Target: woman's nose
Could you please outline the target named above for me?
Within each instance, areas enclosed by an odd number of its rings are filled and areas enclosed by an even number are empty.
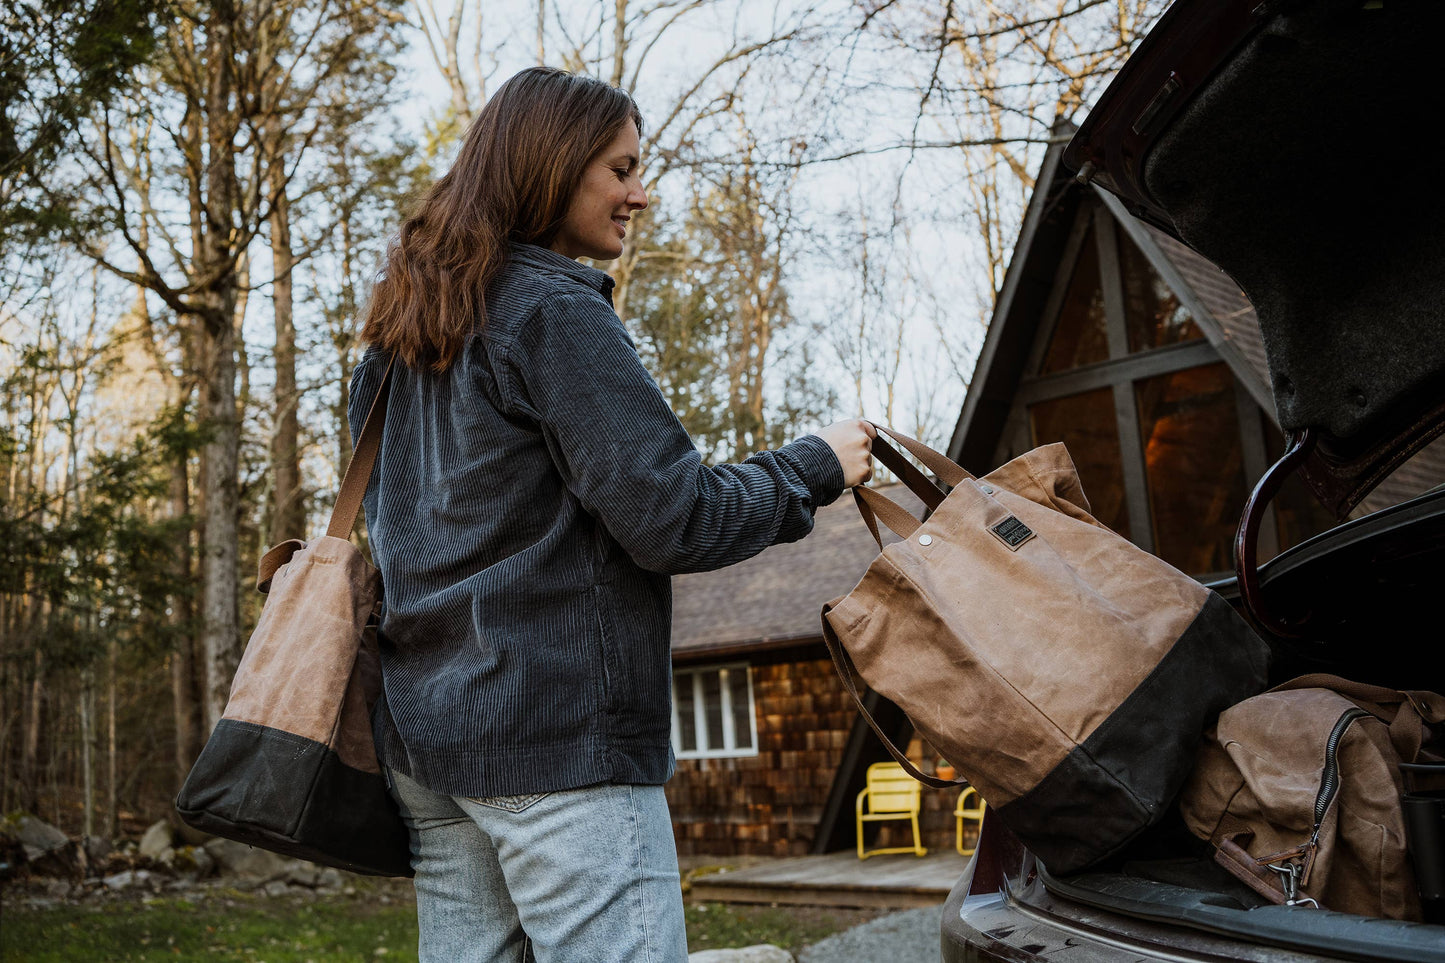
[[[645,209],[648,205],[649,199],[645,190],[640,180],[627,197],[627,202],[630,207],[638,210]]]

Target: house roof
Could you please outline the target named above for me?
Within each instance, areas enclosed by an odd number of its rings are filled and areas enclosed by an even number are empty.
[[[1079,204],[1089,196],[1097,198],[1193,316],[1201,331],[1261,408],[1278,425],[1263,341],[1255,309],[1235,282],[1215,264],[1167,234],[1132,216],[1115,196],[1091,184],[1078,184],[1061,165],[1064,138],[1060,138],[1045,156],[1005,280],[948,451],[950,457],[977,475],[991,471],[993,458],[1043,314]],[[1353,515],[1367,514],[1417,495],[1445,480],[1445,438],[1441,436],[1404,464],[1364,499]]]
[[[673,580],[672,650],[675,660],[718,658],[821,640],[821,611],[824,604],[851,591],[879,552],[851,497],[845,496],[817,511],[813,532],[800,541],[772,546],[755,557],[720,570],[676,576]],[[922,514],[922,503],[900,484],[878,489],[915,514]],[[897,538],[883,529],[885,545]]]

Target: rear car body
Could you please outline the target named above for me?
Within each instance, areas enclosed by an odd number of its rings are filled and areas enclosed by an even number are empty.
[[[1178,0],[1147,37],[1078,131],[1064,159],[1081,177],[1118,196],[1130,212],[1177,238],[1219,265],[1248,296],[1259,316],[1279,425],[1297,442],[1309,438],[1301,474],[1323,504],[1342,520],[1389,473],[1445,432],[1445,165],[1427,135],[1438,120],[1438,42],[1445,33],[1445,3],[1424,0]],[[942,941],[944,960],[1075,961],[1134,960],[1445,960],[1445,906],[1428,903],[1426,924],[1271,904],[1223,872],[1209,848],[1171,815],[1115,859],[1066,878],[1054,877],[997,819],[986,822],[978,852],[944,908]],[[1257,591],[1287,631],[1265,634],[1274,652],[1271,683],[1318,671],[1393,688],[1445,690],[1437,652],[1445,635],[1439,604],[1445,582],[1445,490],[1436,489],[1391,508],[1347,521],[1285,552],[1259,569]],[[1237,605],[1241,589],[1232,578],[1210,586]]]

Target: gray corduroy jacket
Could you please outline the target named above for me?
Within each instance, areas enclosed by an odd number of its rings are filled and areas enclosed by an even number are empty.
[[[670,574],[719,568],[810,532],[815,509],[842,493],[842,469],[827,443],[812,435],[734,465],[707,467],[642,364],[610,301],[612,280],[605,274],[538,246],[512,245],[506,265],[487,293],[487,319],[445,374],[394,366],[382,444],[364,504],[372,551],[385,583],[381,649],[386,694],[374,718],[381,761],[438,792],[470,796],[527,794],[607,782],[660,784],[670,776]],[[354,371],[348,414],[354,438],[378,389],[387,359],[373,348]]]

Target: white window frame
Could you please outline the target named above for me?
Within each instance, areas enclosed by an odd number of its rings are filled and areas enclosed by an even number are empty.
[[[733,758],[756,756],[758,752],[757,713],[749,664],[745,662],[673,670],[672,686],[671,737],[675,758],[682,759]],[[732,702],[731,673],[742,672],[746,680],[750,746],[738,748]],[[683,684],[691,687],[693,699],[693,718],[698,748],[684,752],[681,747],[677,693]],[[710,674],[719,674],[722,716],[722,733],[710,733],[707,728],[706,708],[703,697],[703,677]]]

